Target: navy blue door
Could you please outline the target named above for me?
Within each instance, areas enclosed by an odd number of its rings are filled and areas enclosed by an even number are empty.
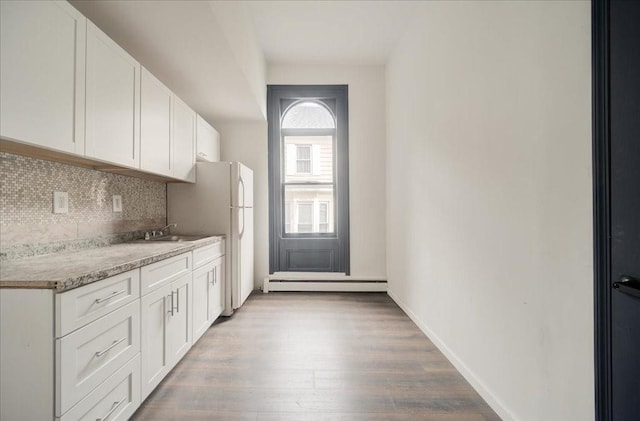
[[[617,421],[640,421],[640,2],[613,0],[610,5],[610,107],[611,211],[611,316],[612,420]]]

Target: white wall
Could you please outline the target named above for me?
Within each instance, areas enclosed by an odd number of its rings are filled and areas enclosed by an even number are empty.
[[[387,239],[388,269],[390,293],[439,346],[505,420],[584,421],[594,419],[592,263],[590,65],[590,3],[585,1],[549,2],[428,2],[387,65]]]
[[[218,1],[209,1],[209,6],[213,11],[217,21],[225,33],[227,41],[240,67],[246,78],[248,84],[263,115],[266,119],[266,64],[263,53],[256,38],[251,17],[244,2]]]
[[[254,174],[254,276],[256,289],[262,285],[262,280],[268,273],[269,268],[268,209],[268,160],[267,121],[227,121],[216,124],[216,129],[220,132],[221,140],[221,161],[240,161],[253,170]]]
[[[267,78],[269,84],[348,84],[349,118],[349,167],[350,211],[350,252],[351,274],[352,278],[365,277],[373,277],[386,280],[386,265],[384,239],[386,220],[385,212],[386,192],[385,159],[385,71],[383,66],[290,65],[268,65]]]

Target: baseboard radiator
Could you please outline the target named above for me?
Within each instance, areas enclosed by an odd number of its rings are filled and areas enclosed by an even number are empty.
[[[385,279],[364,277],[351,277],[344,274],[326,273],[312,273],[280,272],[264,278],[262,290],[265,293],[278,291],[299,292],[387,292],[387,282]]]

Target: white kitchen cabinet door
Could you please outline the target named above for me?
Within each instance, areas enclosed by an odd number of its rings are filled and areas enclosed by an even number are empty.
[[[171,316],[171,283],[141,298],[141,371],[142,375],[141,390],[141,400],[143,401],[149,394],[156,387],[169,371],[171,367],[171,361],[167,338],[168,326]]]
[[[85,152],[88,157],[132,168],[140,168],[139,152],[140,70],[140,64],[91,22],[87,20],[86,79],[86,123]]]
[[[1,1],[0,9],[0,136],[6,138],[65,152],[84,155],[84,123],[86,18],[67,2]]]
[[[206,121],[202,117],[198,115],[197,118],[196,132],[197,144],[197,159],[203,161],[216,162],[220,160],[220,134]]]
[[[211,288],[210,283],[213,279],[213,274],[214,264],[210,263],[198,269],[193,272],[193,332],[192,336],[194,344],[210,326],[209,307],[209,297]]]
[[[191,273],[171,283],[171,288],[173,307],[169,321],[168,326],[169,331],[167,337],[169,342],[170,360],[170,367],[173,368],[182,358],[192,346],[192,275]]]
[[[173,152],[171,127],[172,115],[172,92],[148,71],[142,67],[141,72],[140,117],[140,168],[145,171],[168,176],[172,176],[172,156]]]
[[[192,344],[192,274],[190,273],[146,295],[141,298],[141,329],[142,401],[146,398],[149,394],[186,353]]]
[[[195,182],[195,166],[196,114],[192,109],[181,100],[177,96],[173,95],[173,173],[173,177],[190,182]]]
[[[220,315],[224,308],[224,301],[223,288],[225,276],[225,257],[221,256],[214,261],[212,281],[210,282],[209,301],[209,327]]]

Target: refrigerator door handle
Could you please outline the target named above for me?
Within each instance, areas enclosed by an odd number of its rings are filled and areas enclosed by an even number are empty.
[[[244,207],[245,205],[245,184],[243,179],[241,175],[239,175],[239,188],[241,185],[242,189],[242,193],[243,194],[239,195],[239,200],[241,197],[242,201],[242,202],[237,204],[240,207]]]
[[[243,237],[245,229],[245,209],[244,207],[240,208],[240,209],[242,213],[242,228],[238,234],[240,239]]]

